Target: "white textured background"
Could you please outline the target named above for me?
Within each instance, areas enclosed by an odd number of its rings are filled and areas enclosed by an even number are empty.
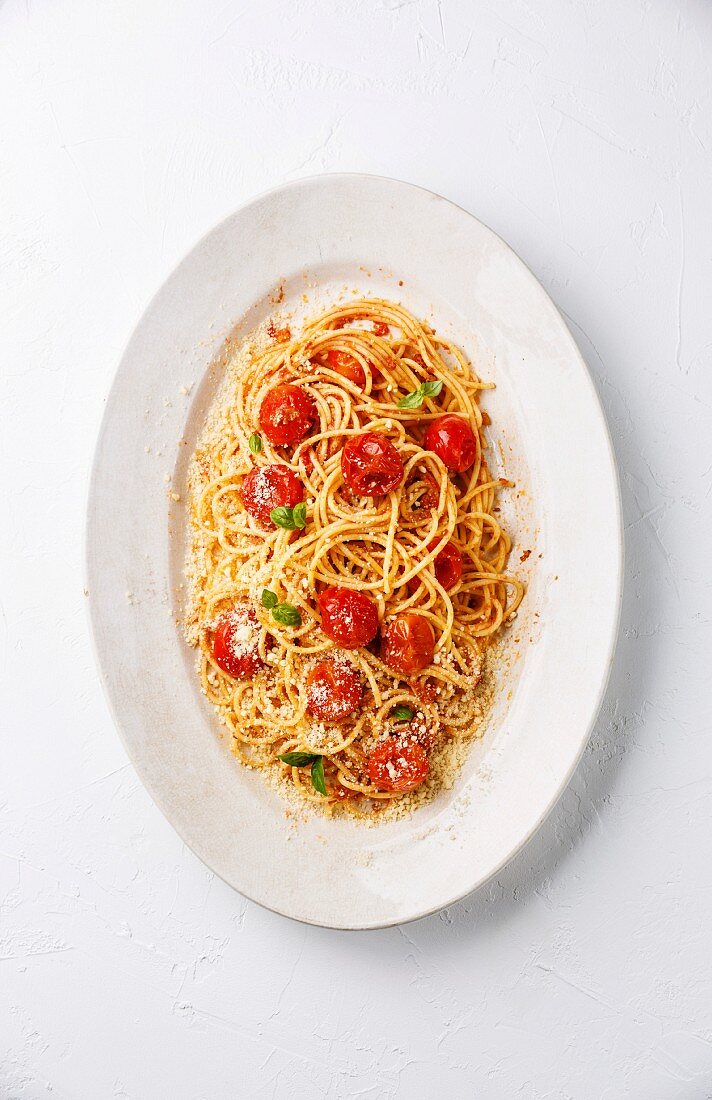
[[[14,1100],[42,1097],[133,1100],[314,1097],[698,1100],[712,1096],[712,846],[710,502],[712,483],[712,4],[697,0],[101,0],[0,0],[0,660],[2,697],[0,785],[0,1096]],[[589,750],[564,798],[536,839],[490,887],[440,915],[398,930],[352,935],[302,927],[248,904],[198,864],[155,809],[125,758],[102,697],[88,643],[82,592],[82,537],[85,482],[102,408],[120,350],[148,298],[195,239],[244,199],[281,181],[326,170],[365,170],[404,178],[444,193],[488,222],[521,253],[569,319],[605,404],[620,464],[628,542],[622,634],[608,695]]]

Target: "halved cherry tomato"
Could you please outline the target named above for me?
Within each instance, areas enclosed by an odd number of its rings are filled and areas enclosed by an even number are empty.
[[[261,405],[259,416],[260,427],[271,443],[278,445],[288,445],[296,443],[309,433],[318,421],[318,410],[313,398],[303,389],[295,385],[287,383],[278,385],[267,393]]]
[[[453,542],[449,541],[436,557],[433,564],[436,578],[445,590],[449,590],[456,585],[462,574],[462,555]],[[429,550],[433,550],[440,540],[436,537],[428,545]]]
[[[416,741],[396,736],[387,740],[377,746],[368,756],[367,768],[369,779],[379,790],[401,792],[412,791],[422,783],[429,771],[429,761],[425,749]]]
[[[357,495],[370,497],[383,496],[397,488],[403,478],[403,463],[395,447],[384,434],[372,432],[368,432],[349,439],[342,450],[341,467],[346,485]]]
[[[361,365],[355,357],[348,353],[339,350],[331,349],[327,352],[327,359],[329,368],[348,380],[363,390],[366,384],[366,378],[365,373]]]
[[[304,487],[297,475],[286,466],[281,464],[273,464],[253,469],[244,479],[240,492],[245,509],[258,523],[265,527],[275,527],[269,515],[273,509],[281,507],[293,507],[304,500]]]
[[[307,675],[306,684],[307,710],[318,719],[333,722],[340,722],[359,707],[363,692],[360,678],[356,670],[349,662],[328,658],[313,667]]]
[[[382,635],[381,650],[381,657],[385,664],[394,671],[403,675],[409,675],[426,667],[432,663],[434,653],[435,639],[433,628],[429,620],[423,616],[415,613],[406,613],[398,616],[387,625]]]
[[[479,451],[479,442],[467,420],[456,414],[445,414],[430,423],[425,433],[424,442],[425,448],[437,454],[448,469],[455,472],[464,472],[476,461]]]
[[[331,640],[346,648],[353,649],[364,646],[374,638],[378,629],[378,612],[375,604],[362,592],[337,586],[333,586],[326,589],[319,595],[318,600],[322,630]]]
[[[213,641],[213,656],[216,663],[222,670],[235,679],[244,679],[253,676],[264,664],[259,652],[259,624],[256,614],[250,606],[241,602],[222,615],[217,624]]]

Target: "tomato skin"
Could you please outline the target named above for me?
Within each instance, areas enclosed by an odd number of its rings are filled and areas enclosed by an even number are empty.
[[[479,442],[467,420],[456,414],[445,414],[430,423],[424,436],[424,447],[438,455],[448,470],[461,473],[470,467],[477,459],[479,452]]]
[[[327,658],[314,666],[306,677],[307,711],[318,719],[330,722],[339,722],[358,709],[362,699],[363,691],[360,678],[355,668],[347,662],[331,658]]]
[[[354,649],[364,646],[374,638],[378,630],[378,614],[377,607],[368,596],[361,592],[337,586],[333,586],[324,590],[318,597],[318,605],[321,616],[322,631],[333,641],[345,648]]]
[[[381,791],[407,792],[414,790],[423,782],[429,771],[429,763],[426,750],[419,742],[400,737],[392,737],[377,746],[369,755],[367,765],[369,780]]]
[[[259,624],[256,614],[250,606],[242,602],[222,615],[217,624],[213,640],[213,657],[216,663],[222,670],[235,679],[245,679],[253,676],[265,665],[259,653]],[[241,638],[239,634],[245,634],[246,638]]]
[[[448,541],[434,560],[433,564],[436,578],[446,591],[454,587],[461,578],[463,565],[461,553],[452,541]],[[428,550],[432,550],[438,545],[439,539],[435,538],[428,544]]]
[[[251,517],[263,527],[274,528],[274,524],[270,517],[270,513],[273,509],[281,507],[293,507],[304,500],[304,486],[295,473],[283,464],[272,464],[253,469],[245,478],[239,491],[244,507]]]
[[[267,393],[260,408],[259,421],[262,430],[272,444],[280,446],[295,444],[307,435],[318,421],[318,412],[316,404],[310,394],[298,386],[285,382],[276,386]]]
[[[435,638],[432,626],[427,618],[415,613],[405,613],[398,616],[388,624],[382,635],[381,648],[381,658],[388,667],[397,673],[406,676],[424,669],[433,662]]]
[[[329,368],[343,377],[361,389],[365,389],[366,381],[366,375],[361,365],[355,357],[348,353],[330,348],[326,356]]]
[[[385,495],[397,488],[403,479],[403,464],[400,456],[388,437],[380,433],[367,432],[349,439],[342,450],[341,461],[341,470],[347,487],[360,496],[376,497]]]

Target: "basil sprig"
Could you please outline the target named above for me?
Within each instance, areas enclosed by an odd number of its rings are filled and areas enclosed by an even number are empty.
[[[321,755],[297,751],[283,753],[277,758],[290,766],[301,768],[311,764],[311,779],[312,785],[316,791],[323,795],[327,795],[327,790],[325,782],[323,759]]]
[[[393,718],[398,721],[410,721],[413,717],[414,713],[412,709],[404,705],[397,705],[392,712]]]
[[[324,773],[323,756],[317,756],[312,764],[311,771],[311,779],[312,785],[316,791],[323,795],[327,795]]]
[[[276,593],[268,589],[263,589],[261,596],[261,602],[264,607],[271,610],[273,618],[278,622],[283,625],[295,627],[301,626],[302,622],[301,614],[297,608],[288,603],[279,603]]]
[[[307,507],[305,502],[297,504],[294,508],[286,507],[279,507],[271,510],[270,517],[273,523],[279,527],[288,530],[301,529],[305,527],[306,523],[306,515]]]
[[[423,400],[427,397],[433,397],[440,394],[443,384],[441,380],[431,381],[421,383],[416,390],[411,392],[397,402],[398,408],[411,409],[419,408],[423,404]]]
[[[302,622],[301,614],[297,608],[290,604],[286,603],[281,603],[272,609],[273,618],[282,625],[293,627],[301,626]]]
[[[316,754],[300,751],[292,751],[279,755],[279,759],[290,766],[297,767],[303,767],[313,762],[317,758]]]
[[[260,434],[254,433],[249,437],[248,444],[250,451],[255,455],[260,453],[263,448],[263,444]]]

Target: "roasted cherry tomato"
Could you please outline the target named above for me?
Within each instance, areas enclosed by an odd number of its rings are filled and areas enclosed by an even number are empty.
[[[278,385],[267,393],[261,405],[259,416],[260,427],[271,443],[275,445],[290,445],[296,443],[307,435],[318,421],[318,410],[312,397],[304,389],[292,384],[286,383]]]
[[[230,676],[236,679],[244,679],[253,676],[264,664],[259,652],[260,627],[256,614],[247,604],[238,604],[221,616],[217,624],[213,641],[213,656],[217,665]]]
[[[240,492],[244,507],[251,517],[264,527],[275,527],[269,515],[273,509],[281,507],[293,507],[304,500],[304,486],[296,474],[285,465],[272,464],[254,469],[244,479]]]
[[[387,625],[382,635],[381,650],[381,657],[385,664],[394,671],[406,676],[419,671],[431,664],[433,659],[435,642],[434,632],[429,620],[423,616],[415,613],[406,613],[398,616]]]
[[[461,577],[463,565],[461,553],[453,542],[448,542],[436,557],[433,564],[436,578],[445,590],[449,590],[455,586]],[[429,550],[433,550],[440,540],[436,537],[428,545]]]
[[[430,423],[425,433],[424,442],[425,448],[434,452],[449,470],[456,472],[464,472],[476,461],[479,451],[479,443],[467,420],[456,414],[445,414]]]
[[[397,488],[403,478],[403,463],[395,447],[384,434],[367,432],[349,439],[342,450],[341,463],[342,473],[347,486],[357,495],[374,497],[385,495]]]
[[[308,674],[306,681],[307,711],[318,719],[331,722],[339,722],[359,708],[363,692],[360,678],[355,668],[349,663],[342,660],[327,658],[313,667]]]
[[[318,600],[322,630],[331,640],[346,648],[353,649],[364,646],[374,638],[378,629],[378,614],[376,606],[365,593],[341,587],[333,586],[326,589],[319,595]]]
[[[368,756],[367,769],[370,781],[380,790],[386,791],[405,792],[413,790],[421,784],[428,774],[429,768],[428,756],[423,746],[416,741],[403,737],[392,737],[377,746]]]
[[[338,350],[330,349],[327,353],[327,359],[329,368],[348,380],[358,387],[364,390],[366,383],[366,375],[361,365],[355,357],[348,353]]]

